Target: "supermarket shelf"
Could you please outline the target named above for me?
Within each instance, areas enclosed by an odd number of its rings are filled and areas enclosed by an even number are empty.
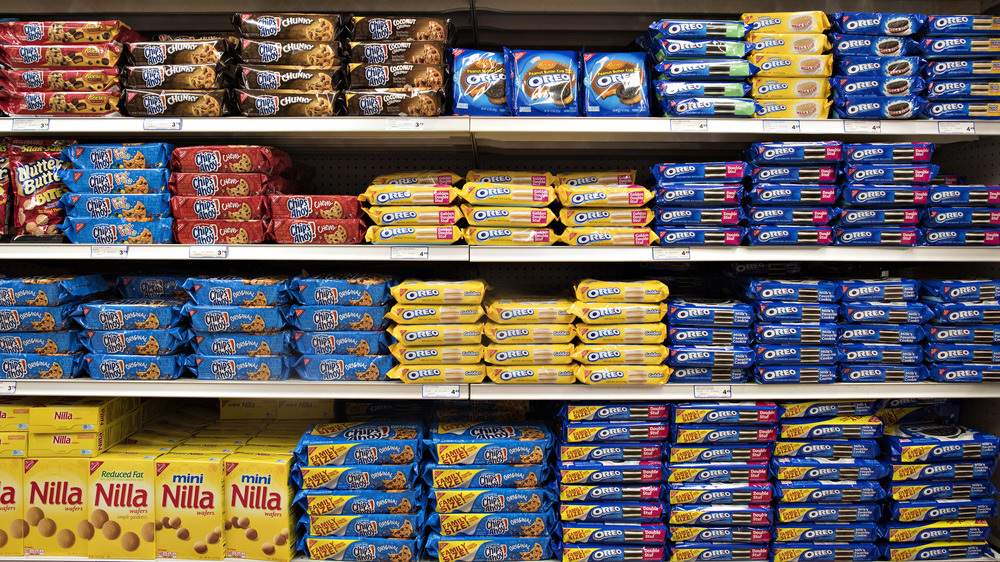
[[[727,400],[813,400],[819,397],[827,399],[926,398],[1000,398],[1000,383],[961,384],[957,383],[920,382],[916,383],[858,383],[762,385],[753,383],[735,384],[669,384],[658,386],[630,385],[626,386],[568,384],[523,385],[503,384],[470,384],[470,398],[474,400],[641,400],[652,401],[708,399]]]
[[[651,247],[583,247],[561,246],[542,247],[524,246],[473,246],[469,248],[470,261],[475,262],[633,262],[660,261],[784,261],[819,262],[1000,262],[1000,248],[915,247],[911,248],[891,247],[851,247],[839,246],[817,247],[748,247],[714,247],[710,246],[678,247],[655,246]]]
[[[704,0],[693,4],[679,3],[668,0],[620,0],[612,4],[602,0],[579,0],[569,3],[553,0],[477,0],[475,6],[477,11],[518,12],[537,14],[557,14],[562,15],[611,13],[616,14],[652,14],[656,17],[665,17],[664,14],[700,17],[706,14],[727,14],[738,15],[746,7],[729,0]],[[900,5],[896,0],[758,0],[753,6],[753,10],[761,12],[809,10],[822,10],[828,13],[840,11],[896,11]],[[971,11],[978,12],[991,4],[977,0],[909,0],[905,4],[908,11],[922,13],[928,13],[947,9],[949,13],[965,13]]]
[[[274,11],[276,6],[273,0],[242,0],[237,7],[230,0],[175,0],[163,3],[149,2],[142,0],[36,0],[32,2],[20,2],[15,5],[5,7],[10,14],[66,14],[81,13],[132,14],[157,14],[186,13],[207,14],[211,13],[230,14],[237,10],[247,12]],[[280,6],[281,11],[317,13],[346,13],[350,12],[367,13],[394,11],[399,12],[412,10],[413,6],[404,1],[396,0],[340,0],[335,4],[322,0],[283,0]],[[469,0],[423,0],[419,11],[429,13],[469,10]]]
[[[43,259],[47,260],[88,259],[172,260],[205,259],[291,261],[297,260],[310,261],[469,261],[469,250],[468,246],[402,246],[380,245],[285,245],[271,244],[249,245],[213,245],[207,246],[174,244],[164,245],[130,245],[96,246],[81,244],[54,244],[15,243],[0,245],[0,259]]]

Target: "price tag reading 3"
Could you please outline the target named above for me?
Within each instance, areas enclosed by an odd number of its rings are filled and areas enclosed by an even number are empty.
[[[224,259],[228,257],[228,246],[222,245],[191,245],[189,251],[189,258]]]
[[[386,130],[408,130],[413,131],[425,129],[425,122],[423,119],[419,119],[395,117],[388,117],[386,120]]]
[[[16,394],[16,381],[6,381],[1,383],[0,384],[0,394],[5,394],[9,395]]]
[[[95,245],[91,247],[91,258],[123,259],[128,257],[128,253],[129,247],[125,245]]]
[[[50,119],[46,118],[13,118],[11,127],[13,131],[45,131],[49,130]]]
[[[143,121],[143,126],[144,130],[180,131],[182,127],[182,120],[179,118],[145,118]]]

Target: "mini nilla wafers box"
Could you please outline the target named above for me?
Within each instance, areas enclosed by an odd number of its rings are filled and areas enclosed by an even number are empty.
[[[89,533],[88,558],[97,558],[153,559],[157,555],[154,530],[155,504],[154,482],[156,466],[156,455],[132,455],[121,453],[104,453],[89,461],[89,527],[81,522],[78,532],[83,539]]]
[[[161,558],[219,560],[226,555],[225,530],[225,501],[223,488],[225,472],[224,458],[227,454],[207,451],[199,454],[170,453],[160,456],[156,462],[156,518],[157,522],[156,539],[157,556]]]
[[[298,517],[292,503],[294,491],[290,483],[293,455],[285,454],[254,454],[238,452],[225,457],[225,472],[226,518],[231,526],[225,532],[228,557],[279,562],[288,562],[295,552],[293,531]]]

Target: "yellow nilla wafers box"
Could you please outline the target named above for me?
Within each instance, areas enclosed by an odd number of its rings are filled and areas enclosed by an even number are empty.
[[[293,455],[267,455],[235,453],[225,458],[224,496],[226,500],[225,516],[230,522],[230,528],[225,530],[227,556],[234,558],[288,562],[294,554],[296,511],[293,502],[294,488],[289,484]]]
[[[93,535],[88,542],[88,558],[101,558],[152,559],[156,557],[155,516],[155,455],[132,455],[116,453],[106,453],[89,462],[89,504],[88,517],[93,529]]]
[[[31,458],[23,460],[24,522],[14,522],[23,538],[24,554],[28,556],[48,556],[53,557],[88,556],[88,542],[97,531],[96,527],[103,527],[103,520],[95,527],[89,519],[89,474],[90,458]]]
[[[24,519],[25,499],[23,486],[24,460],[20,458],[1,458],[0,463],[0,556],[20,557],[25,554],[23,543],[24,532],[29,528]]]
[[[224,455],[216,454],[193,455],[170,453],[156,459],[155,489],[157,497],[155,513],[156,543],[157,556],[161,558],[220,560],[225,556],[225,528],[223,484],[225,472]]]

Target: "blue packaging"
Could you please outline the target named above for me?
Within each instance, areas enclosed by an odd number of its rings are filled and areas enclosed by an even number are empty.
[[[751,166],[743,161],[732,161],[730,162],[695,163],[664,163],[656,164],[650,168],[653,175],[658,184],[671,184],[679,182],[706,182],[713,183],[739,182],[750,175]]]
[[[185,366],[200,379],[207,380],[287,380],[292,360],[286,356],[261,356],[257,357],[237,356],[212,356],[188,355],[185,359]]]
[[[927,21],[926,36],[958,36],[995,34],[1000,28],[1000,19],[989,15],[929,15]]]
[[[786,503],[822,503],[852,501],[868,502],[883,500],[886,496],[886,490],[879,481],[864,480],[856,481],[847,480],[845,481],[776,481],[775,486],[775,492],[780,501]],[[858,490],[857,494],[850,493],[851,490]],[[846,497],[844,491],[848,491]]]
[[[846,180],[851,184],[883,183],[920,184],[930,183],[939,171],[939,167],[931,164],[848,164],[845,168]]]
[[[163,299],[125,299],[108,301],[93,301],[80,304],[73,313],[73,318],[84,328],[90,330],[112,330],[135,329],[144,330],[167,329],[179,324],[182,317],[182,301]]]
[[[714,542],[703,542],[684,541],[675,544],[671,550],[673,560],[680,560],[700,562],[715,560],[725,561],[740,560],[768,560],[770,555],[769,549],[760,545],[728,544],[718,544]]]
[[[653,461],[636,461],[618,462],[596,461],[580,461],[560,462],[557,466],[562,484],[585,485],[624,484],[649,484],[661,482],[663,464],[658,460]]]
[[[900,76],[892,77],[870,76],[833,76],[829,81],[834,92],[839,98],[846,98],[851,96],[868,97],[897,97],[918,96],[926,89],[927,85],[923,79],[917,76]]]
[[[297,331],[292,333],[291,338],[292,345],[297,352],[306,355],[384,355],[388,353],[389,337],[384,331],[348,331],[326,332],[303,332]]]
[[[992,558],[994,554],[993,547],[985,540],[978,542],[972,542],[968,539],[957,543],[945,542],[919,543],[888,543],[884,549],[884,556],[891,560],[946,560],[959,558],[966,559]]]
[[[972,482],[955,482],[927,483],[919,485],[909,484],[894,484],[891,488],[892,499],[905,501],[918,500],[955,499],[980,499],[992,497],[997,494],[997,490],[989,481],[974,481]]]
[[[918,345],[883,344],[863,343],[845,343],[840,346],[844,353],[843,361],[854,363],[891,364],[919,364],[922,360],[922,348]]]
[[[293,501],[306,515],[352,515],[417,513],[423,510],[425,490],[419,486],[414,489],[390,492],[376,491],[366,491],[363,495],[356,492],[322,489],[318,490],[298,490]]]
[[[149,168],[147,169],[111,170],[79,169],[63,169],[57,171],[59,179],[74,193],[119,194],[163,193],[167,192],[171,170],[160,168]]]
[[[65,330],[71,324],[71,315],[77,305],[73,303],[68,303],[63,305],[47,307],[34,306],[14,307],[0,307],[0,332],[44,332]]]
[[[1000,243],[1000,229],[995,230],[977,229],[928,229],[924,238],[924,244],[930,246],[994,246]]]
[[[840,324],[839,329],[839,341],[845,343],[871,343],[894,344],[912,344],[921,342],[924,338],[925,333],[923,327],[918,324],[883,325],[869,324]]]
[[[506,73],[507,102],[513,115],[542,115],[577,116],[579,112],[576,94],[579,80],[579,67],[576,53],[569,51],[542,51],[512,50],[504,48],[504,66]]]
[[[646,460],[656,460],[662,458],[664,451],[664,445],[660,443],[643,442],[639,443],[593,443],[587,444],[561,445],[558,452],[560,461],[603,461]]]
[[[709,38],[742,39],[749,30],[750,26],[740,21],[663,19],[649,25],[648,31],[653,37],[666,38],[679,38],[698,39]]]
[[[403,490],[411,488],[418,480],[418,462],[400,465],[356,465],[298,466],[292,472],[291,482],[299,488],[312,489],[371,490]]]
[[[995,320],[1000,313],[1000,302],[995,301],[965,302],[940,302],[932,300],[923,301],[932,308],[935,322],[947,324],[981,324]]]
[[[143,218],[147,217],[158,218],[169,216],[171,211],[169,204],[170,195],[166,193],[144,194],[114,194],[72,193],[65,193],[58,202],[68,216],[81,219],[96,218]]]
[[[181,351],[186,345],[191,335],[182,328],[176,327],[171,329],[155,330],[118,330],[102,331],[86,330],[79,332],[80,341],[91,353],[106,355],[170,355]]]
[[[667,383],[691,384],[706,383],[739,383],[746,382],[749,376],[749,371],[745,369],[713,368],[708,367],[684,367],[682,368],[674,368]]]
[[[189,296],[180,285],[188,277],[169,275],[139,275],[135,276],[121,276],[117,278],[115,286],[116,293],[125,298],[170,298],[186,300]]]
[[[753,143],[747,151],[747,159],[754,164],[760,165],[813,164],[817,163],[838,162],[842,160],[843,143],[839,141],[816,141],[814,142],[771,142]]]
[[[887,512],[896,520],[911,522],[924,521],[957,520],[965,520],[997,517],[997,499],[990,498],[977,500],[941,500],[919,501],[901,501],[891,500]]]
[[[889,57],[851,56],[841,58],[835,61],[835,75],[852,76],[898,77],[903,76],[919,76],[927,62],[921,57],[917,56]]]
[[[91,353],[84,356],[83,367],[92,379],[99,380],[171,380],[179,378],[183,370],[181,363],[182,356],[174,355],[155,356],[151,355],[103,355]]]
[[[724,346],[747,346],[751,344],[750,329],[742,329],[711,328],[699,327],[678,327],[668,328],[668,335],[670,343],[676,345],[701,345]]]
[[[670,483],[668,491],[669,503],[673,505],[690,504],[769,504],[774,496],[774,489],[770,483]]]
[[[167,168],[175,146],[167,143],[140,143],[138,144],[82,144],[70,146],[62,150],[61,159],[77,169],[120,169]]]
[[[925,322],[934,317],[933,313],[925,304],[913,302],[845,302],[840,305],[840,311],[847,322],[865,323],[916,324]]]
[[[681,402],[673,404],[673,424],[696,424],[700,423],[721,424],[751,424],[776,422],[778,418],[778,406],[772,402],[753,402],[749,401],[735,402],[702,402]]]
[[[741,184],[670,184],[664,183],[655,188],[655,204],[666,206],[672,205],[683,206],[724,205],[739,205],[742,198],[743,188]]]
[[[726,81],[750,78],[758,71],[757,67],[745,59],[734,58],[736,59],[718,59],[667,61],[660,62],[655,65],[655,70],[665,79],[694,80],[721,80]]]
[[[667,420],[641,421],[630,421],[583,421],[563,424],[562,441],[567,444],[574,443],[606,442],[625,441],[636,441],[640,439],[661,440],[666,438],[667,430],[669,424]]]
[[[858,57],[898,57],[914,54],[917,50],[917,43],[910,38],[888,36],[832,33],[829,35],[835,57],[843,57],[847,56]]]
[[[544,461],[554,442],[554,437],[544,424],[536,422],[500,423],[469,423],[452,423],[443,428],[437,423],[432,426],[430,436],[432,454],[440,464],[538,464]],[[474,445],[470,450],[454,447],[455,443],[460,444]],[[439,429],[445,429],[446,433],[441,433]]]
[[[932,207],[927,209],[924,226],[931,227],[971,227],[985,224],[1000,225],[1000,209],[993,209],[958,207]]]
[[[764,443],[754,444],[745,444],[695,445],[674,445],[669,448],[669,453],[666,459],[667,464],[721,462],[727,463],[742,462],[765,462],[771,458],[771,443]]]
[[[0,278],[0,306],[55,306],[107,291],[107,284],[100,275],[82,275],[78,276],[56,277],[22,277]]]
[[[632,421],[655,420],[669,420],[670,416],[669,405],[653,403],[620,403],[578,402],[566,402],[561,408],[558,415],[566,423],[586,421]]]
[[[555,520],[551,513],[541,514],[500,513],[480,514],[438,514],[434,513],[429,515],[427,523],[430,530],[453,537],[462,537],[466,536],[479,537],[513,537],[517,536],[534,537],[547,536],[554,531]]]
[[[949,344],[929,343],[924,349],[927,361],[935,363],[967,363],[1000,364],[1000,346],[965,344]]]
[[[774,559],[790,562],[831,562],[838,560],[850,559],[856,562],[880,560],[882,556],[882,547],[876,544],[864,543],[829,544],[801,543],[797,542],[783,542],[776,543],[772,550]]]
[[[666,100],[659,100],[658,107],[663,116],[670,117],[728,117],[732,118],[739,117],[751,117],[762,109],[760,104],[751,99],[743,98],[690,97]]]
[[[745,219],[741,207],[723,208],[668,207],[656,206],[654,210],[654,225],[661,226],[738,225]]]
[[[751,171],[751,178],[754,183],[818,183],[822,184],[829,183],[836,183],[839,169],[839,165],[810,166],[770,166],[764,167],[754,166]]]
[[[838,346],[803,346],[783,344],[759,344],[755,347],[756,357],[756,364],[760,366],[778,366],[803,364],[816,365],[834,365],[845,356]]]
[[[792,543],[802,541],[810,541],[814,543],[830,543],[843,542],[847,535],[851,535],[847,542],[872,543],[885,536],[885,529],[882,525],[873,523],[851,523],[849,524],[780,524],[775,527],[776,538],[774,543]]]
[[[849,164],[889,164],[930,162],[935,145],[929,142],[911,142],[909,143],[872,143],[844,144],[844,160]]]
[[[661,502],[609,502],[590,504],[571,502],[561,502],[559,506],[561,521],[568,521],[606,523],[609,522],[642,522],[659,523],[666,514],[668,510],[667,506]]]
[[[990,531],[988,524],[984,521],[950,522],[903,523],[895,521],[888,522],[888,531],[890,540],[894,542],[911,541],[964,540],[982,540],[988,538]]]
[[[290,352],[289,335],[286,331],[276,333],[266,334],[249,334],[236,332],[218,333],[194,332],[191,337],[191,341],[194,353],[201,355],[244,355],[248,356],[271,355],[284,355]]]
[[[805,383],[828,384],[836,381],[836,367],[832,365],[824,366],[812,366],[780,365],[778,366],[758,366],[755,371],[755,380],[762,384],[784,384]]]
[[[988,185],[931,185],[929,189],[929,201],[936,205],[957,205],[994,206],[1000,204],[1000,187]]]
[[[877,439],[883,435],[883,424],[880,419],[875,416],[838,416],[831,418],[803,418],[783,420],[781,426],[780,437],[784,439]],[[794,461],[791,465],[797,465]]]
[[[562,539],[564,543],[609,544],[614,545],[635,544],[664,545],[667,530],[665,525],[658,523],[619,523],[589,524],[566,522],[560,524],[562,531]]]
[[[671,326],[740,327],[749,327],[753,322],[753,308],[749,304],[737,301],[691,301],[676,298],[667,300],[668,308],[666,315],[666,320]]]
[[[829,504],[811,503],[792,504],[788,503],[778,503],[775,509],[776,520],[782,523],[838,523],[855,522],[874,523],[878,522],[882,514],[882,506],[877,503],[833,503]]]
[[[981,300],[994,300],[1000,293],[1000,281],[994,280],[924,280],[921,285],[921,295],[935,297],[951,302],[977,302]]]
[[[503,552],[512,560],[514,556],[522,560],[526,557],[538,556],[542,559],[552,558],[552,546],[549,538],[490,537],[483,540],[470,541],[461,537],[443,537],[436,533],[431,533],[428,537],[426,543],[426,553],[433,557],[437,557],[440,550],[452,543],[472,549],[462,556],[465,562],[493,562],[495,552]]]
[[[303,355],[295,362],[295,371],[303,380],[322,381],[382,381],[389,380],[386,374],[396,363],[391,355],[367,355],[363,356],[349,355]]]
[[[671,59],[688,59],[713,58],[717,57],[724,58],[745,58],[749,51],[749,45],[742,41],[729,41],[714,39],[687,39],[667,38],[653,41],[647,46],[658,62]]]
[[[839,228],[835,228],[836,245],[859,246],[871,246],[875,245],[888,246],[915,246],[922,240],[922,232],[921,228],[889,227],[884,228],[872,227]]]
[[[707,82],[668,80],[653,80],[653,90],[659,99],[710,98],[714,97],[731,98],[745,98],[752,87],[746,82],[719,82],[711,81]]]
[[[583,115],[588,116],[631,116],[646,117],[650,116],[649,83],[646,68],[646,53],[637,53],[582,53],[582,63],[584,79],[581,83],[583,95]]]
[[[747,296],[752,299],[766,301],[777,300],[819,302],[837,302],[841,296],[841,291],[837,282],[825,280],[791,280],[757,279],[748,279]]]
[[[841,97],[833,99],[833,109],[837,117],[845,119],[907,119],[916,118],[922,115],[927,104],[926,100],[917,96],[882,97],[872,96],[854,96],[850,97]]]
[[[923,214],[920,209],[879,209],[857,208],[846,208],[839,211],[838,225],[846,227],[871,226],[894,225],[919,225]]]
[[[507,101],[506,74],[504,68],[504,54],[460,48],[452,48],[451,52],[453,57],[452,63],[454,111],[456,115],[485,116],[506,116],[511,114]]]
[[[683,424],[671,426],[671,442],[678,444],[728,444],[754,442],[765,442],[774,441],[777,435],[777,431],[775,425],[758,425],[740,426],[712,424]]]
[[[103,218],[87,219],[70,217],[58,226],[73,244],[168,244],[173,243],[173,220],[168,218],[155,219],[147,222],[135,222],[120,218]]]
[[[978,480],[989,479],[995,471],[996,465],[995,460],[982,461],[929,463],[893,463],[892,468],[892,482],[907,481],[944,481],[960,479],[965,480]]]
[[[925,112],[930,119],[952,119],[969,118],[987,120],[1000,119],[1000,103],[996,102],[973,102],[950,101],[946,102],[929,102],[926,107]]]
[[[841,364],[839,376],[842,382],[860,383],[869,382],[917,382],[928,377],[928,371],[921,365],[886,365],[864,364]]]
[[[839,32],[848,33],[899,36],[906,36],[916,34],[923,26],[927,20],[927,15],[911,13],[845,12],[837,12],[833,14],[832,21],[833,28]]]
[[[974,100],[990,100],[1000,96],[1000,88],[996,84],[986,80],[934,80],[927,85],[927,99],[932,102],[946,100],[951,101]],[[962,108],[947,106],[936,112],[932,107],[928,112],[933,116],[944,111],[960,111]]]
[[[780,439],[774,443],[774,457],[787,457],[836,458],[875,459],[882,453],[878,441],[872,439],[864,440],[800,440]]]
[[[0,354],[0,379],[57,379],[72,378],[81,373],[81,358],[80,354],[70,355],[9,354]]]
[[[983,61],[979,60],[946,60],[942,61],[932,61],[928,63],[925,72],[925,78],[929,80],[948,79],[967,79],[990,78],[1000,74],[1000,61],[996,60]]]
[[[297,276],[288,281],[288,292],[297,303],[308,305],[381,306],[392,300],[390,289],[396,283],[395,279],[389,276],[342,273],[331,273],[313,276]]]
[[[668,524],[717,525],[727,525],[746,524],[758,526],[774,524],[773,513],[770,505],[689,505],[682,504],[671,506]]]
[[[825,417],[839,415],[874,415],[878,410],[880,402],[876,400],[855,401],[833,400],[812,400],[808,401],[802,401],[782,402],[781,405],[783,409],[781,419],[786,419],[812,417]]]
[[[929,324],[927,328],[927,340],[932,343],[954,343],[995,345],[1000,343],[1000,325],[982,325],[960,326]]]
[[[32,353],[42,355],[58,355],[71,354],[80,350],[82,346],[76,330],[65,330],[54,332],[42,332],[32,333],[28,332],[0,333],[0,353],[9,354],[15,354]]]
[[[702,483],[711,482],[768,482],[771,475],[768,462],[741,463],[705,462],[703,463],[673,463],[665,466],[666,482],[698,482]]]
[[[287,309],[287,322],[291,327],[308,332],[339,331],[345,330],[356,331],[367,331],[383,329],[389,324],[384,315],[389,311],[390,306],[351,306],[293,305]]]
[[[711,527],[707,526],[671,525],[668,530],[669,539],[676,543],[684,543],[696,541],[706,541],[716,545],[720,543],[741,543],[766,544],[770,542],[772,537],[771,527]]]
[[[746,229],[739,227],[679,227],[675,228],[658,226],[653,229],[661,246],[716,245],[740,245],[746,234]]]
[[[803,207],[749,207],[745,210],[750,226],[767,225],[827,225],[832,221],[838,210],[830,207],[817,208]]]
[[[833,229],[828,227],[784,226],[754,226],[748,229],[748,237],[751,245],[758,246],[819,245],[829,245],[833,243]]]
[[[906,424],[925,423],[957,424],[961,407],[955,400],[943,399],[924,400],[912,399],[889,400],[884,403],[877,414],[887,426]]]
[[[740,368],[748,368],[754,363],[754,350],[749,347],[684,346],[670,346],[668,364],[673,367],[701,366],[706,367],[720,366]]]
[[[185,280],[181,285],[188,293],[194,304],[198,305],[233,306],[246,306],[255,307],[279,305],[288,303],[287,278],[277,277],[242,278],[237,276],[222,276],[218,277],[192,277]]]
[[[277,331],[285,328],[286,323],[280,307],[259,307],[249,308],[234,306],[198,306],[187,302],[181,309],[182,314],[187,315],[190,319],[190,325],[193,330],[199,332],[217,333],[222,332],[266,333]]]
[[[821,303],[756,301],[754,305],[758,320],[772,322],[791,322],[795,323],[810,322],[836,322],[838,309],[837,304]]]
[[[747,192],[751,205],[795,205],[834,204],[837,200],[840,190],[840,186],[823,185],[771,184],[753,184]]]
[[[842,192],[842,196],[846,204],[858,206],[904,205],[926,205],[931,191],[928,185],[868,185],[856,184],[845,187]]]
[[[519,466],[497,465],[440,465],[433,463],[423,464],[420,476],[429,487],[439,489],[496,488],[532,488],[548,480],[549,470],[548,464]]]
[[[308,535],[338,537],[393,538],[397,539],[410,537],[400,537],[401,530],[407,527],[416,530],[421,528],[424,523],[424,514],[369,514],[346,517],[315,515],[303,515],[296,525],[298,535],[304,537]],[[326,531],[321,535],[315,535],[309,531],[322,529]]]

